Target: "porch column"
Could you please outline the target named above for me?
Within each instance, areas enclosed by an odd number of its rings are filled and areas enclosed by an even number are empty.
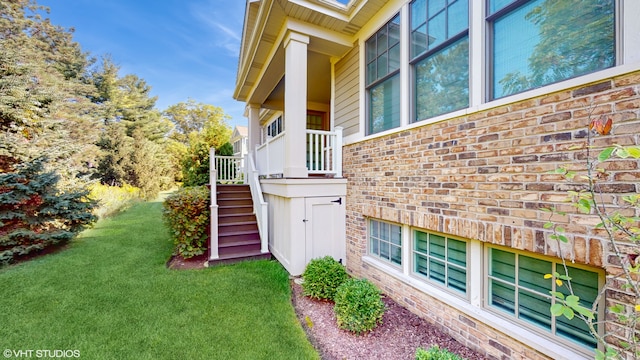
[[[308,178],[308,171],[306,167],[306,123],[307,101],[307,46],[309,42],[309,37],[300,33],[290,32],[284,40],[285,56],[285,94],[284,98],[285,142],[285,156],[283,174],[285,178]]]
[[[255,149],[260,143],[260,125],[259,121],[260,105],[254,104],[248,104],[246,108],[248,120],[248,152],[252,154],[254,153]]]

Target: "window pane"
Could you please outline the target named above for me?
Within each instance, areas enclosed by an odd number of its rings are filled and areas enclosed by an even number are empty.
[[[388,72],[388,64],[387,53],[385,53],[378,57],[377,64],[377,77],[375,78],[381,78],[385,76]]]
[[[396,75],[370,89],[370,107],[369,116],[370,120],[369,127],[369,133],[371,134],[397,127],[400,125],[400,83],[399,76]]]
[[[367,65],[367,84],[369,84],[376,80],[377,78],[377,73],[376,66],[377,62],[375,60]]]
[[[441,259],[445,259],[445,238],[441,236],[433,234],[429,234],[429,255],[436,258]]]
[[[400,44],[397,44],[390,48],[388,53],[389,59],[389,72],[392,72],[400,68]]]
[[[466,293],[466,270],[458,269],[449,265],[448,272],[448,286],[454,289],[463,293]]]
[[[615,61],[614,0],[584,0],[548,1],[538,0],[527,3],[493,22],[493,40],[492,99],[498,98],[567,79],[613,66]]]
[[[387,33],[383,27],[383,30],[379,31],[377,34],[377,54],[378,56],[386,52],[388,44],[387,43]]]
[[[415,57],[420,54],[427,50],[428,42],[428,37],[426,33],[426,25],[423,25],[413,32],[411,41],[412,45],[412,49],[411,56]]]
[[[518,284],[522,287],[537,291],[546,295],[551,289],[551,279],[544,279],[544,275],[553,272],[552,265],[550,262],[529,257],[520,255],[519,258],[519,280]]]
[[[411,29],[414,30],[426,22],[426,0],[416,0],[411,5]]]
[[[442,284],[445,284],[445,266],[443,262],[436,260],[432,258],[429,262],[429,278],[432,280]]]
[[[466,242],[450,239],[448,239],[448,262],[464,267],[466,267]]]
[[[511,283],[515,282],[515,254],[492,248],[490,254],[490,275],[499,279],[507,281]]]
[[[426,253],[427,251],[427,234],[422,232],[416,231],[414,233],[414,249],[422,253]]]
[[[468,15],[468,0],[459,0],[453,4],[449,6],[448,13],[448,39],[467,29],[468,27],[469,16]]]
[[[428,3],[429,17],[433,17],[435,14],[443,9],[446,3],[446,0],[429,0]]]
[[[539,327],[541,327],[549,331],[551,330],[551,315],[550,310],[551,302],[550,298],[542,297],[539,295],[531,293],[525,290],[519,290],[518,297],[519,305],[518,309],[520,318]]]
[[[391,247],[392,252],[391,257],[392,262],[393,262],[399,265],[401,264],[402,255],[401,248],[400,246],[390,245]]]
[[[490,280],[489,287],[489,305],[511,314],[515,314],[515,291],[513,286],[507,285],[496,280]]]
[[[428,276],[428,261],[426,257],[421,255],[417,255],[415,256],[414,271],[422,275]]]
[[[467,107],[469,103],[469,53],[468,38],[466,37],[417,63],[415,67],[416,85],[416,120],[421,120]]]
[[[390,242],[395,245],[400,245],[401,243],[401,230],[400,226],[395,225],[391,225],[390,232]]]
[[[375,37],[370,38],[366,43],[366,58],[367,62],[370,62],[376,58],[377,54],[376,45],[376,41]]]
[[[428,24],[429,46],[429,50],[440,44],[446,40],[446,12],[441,12],[433,18],[429,20]]]

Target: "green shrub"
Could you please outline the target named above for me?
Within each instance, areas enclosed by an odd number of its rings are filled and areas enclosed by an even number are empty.
[[[337,323],[340,328],[345,329],[358,334],[374,329],[381,322],[385,310],[385,306],[381,296],[380,291],[374,284],[365,279],[349,279],[337,288],[334,300],[335,302],[334,310],[337,319]]]
[[[417,348],[415,360],[463,360],[463,358],[457,355],[450,352],[446,349],[442,349],[435,345],[427,350],[421,348]]]
[[[163,217],[165,222],[169,228],[170,234],[176,247],[175,254],[181,255],[182,257],[187,258],[202,254],[206,251],[208,235],[208,226],[210,222],[210,192],[208,187],[204,186],[182,188],[175,193],[167,197],[163,205]]]
[[[330,256],[326,256],[322,258],[313,259],[308,263],[302,276],[304,280],[302,284],[304,295],[318,299],[326,299],[333,300],[336,290],[342,283],[348,279],[348,275],[345,269],[340,263]]]

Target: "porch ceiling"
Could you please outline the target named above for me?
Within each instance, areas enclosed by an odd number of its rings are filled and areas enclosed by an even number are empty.
[[[308,92],[310,101],[328,102],[330,94],[330,58],[342,56],[351,49],[355,40],[354,36],[360,29],[386,2],[385,0],[355,0],[348,7],[322,0],[261,0],[248,2],[234,98],[248,103],[261,104],[268,102],[277,102],[282,91],[277,87],[284,75],[284,51],[282,41],[288,31],[293,31],[310,36],[309,45],[308,68],[312,70],[310,75]]]

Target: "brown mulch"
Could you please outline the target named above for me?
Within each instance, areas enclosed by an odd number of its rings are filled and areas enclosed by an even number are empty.
[[[434,345],[444,348],[469,360],[478,360],[486,358],[473,351],[443,332],[433,325],[404,308],[388,297],[382,296],[386,307],[382,322],[377,328],[372,331],[359,336],[338,328],[333,310],[333,303],[326,301],[315,300],[303,295],[302,287],[293,279],[291,283],[292,293],[292,303],[300,323],[310,341],[319,353],[323,360],[363,359],[383,359],[387,360],[414,359],[417,347],[427,349]],[[173,256],[167,263],[167,267],[171,269],[196,269],[203,268],[206,261],[206,254],[189,259],[184,259],[179,256]]]
[[[314,300],[302,294],[302,286],[292,280],[292,301],[299,320],[309,339],[320,354],[323,360],[360,359],[415,359],[415,353],[418,346],[427,349],[433,345],[437,345],[470,360],[486,359],[483,356],[471,350],[437,328],[401,306],[391,299],[385,296],[383,298],[386,308],[382,323],[375,330],[359,336],[338,328],[333,310],[333,303],[326,301]]]

